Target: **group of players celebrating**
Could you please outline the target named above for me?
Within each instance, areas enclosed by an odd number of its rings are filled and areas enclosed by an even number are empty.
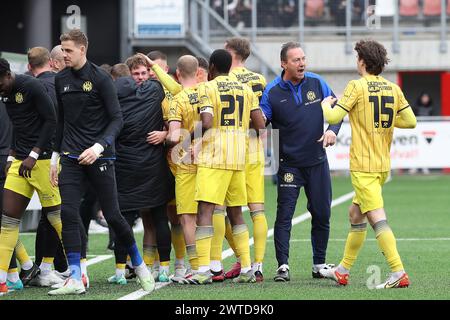
[[[5,58],[0,60],[0,92],[13,127],[13,142],[6,166],[7,176],[4,188],[0,240],[0,294],[22,289],[27,284],[53,286],[50,295],[84,294],[89,285],[86,263],[86,234],[79,216],[80,203],[88,184],[95,190],[103,213],[116,238],[114,251],[116,262],[115,274],[104,281],[125,286],[130,278],[137,277],[144,291],[154,291],[155,281],[185,284],[206,284],[231,278],[236,283],[263,282],[263,261],[265,253],[268,227],[264,211],[264,154],[261,136],[267,123],[259,105],[266,85],[264,77],[245,68],[244,64],[250,53],[250,43],[244,38],[231,38],[226,41],[224,49],[214,50],[208,61],[187,54],[178,59],[175,79],[168,74],[167,57],[157,50],[145,55],[139,53],[116,65],[108,72],[87,60],[88,38],[79,30],[75,29],[61,36],[61,46],[57,47],[64,62],[65,68],[45,48],[35,47],[28,52],[30,76],[14,74]],[[42,205],[42,223],[48,226],[40,238],[39,262],[32,262],[19,240],[19,223],[35,190]],[[339,123],[358,101],[350,87],[346,92],[353,100],[338,101],[339,108],[328,108],[335,102],[330,97],[322,104],[326,120]],[[348,271],[355,258],[342,266],[321,272],[322,276],[347,285]],[[387,252],[399,275],[396,287],[407,286],[409,282],[395,248]],[[224,272],[222,261],[222,245],[225,237],[236,255],[236,262],[228,272]],[[143,256],[138,249],[132,228],[137,212],[142,218],[144,227]],[[382,217],[374,222],[377,232],[384,235],[385,248],[392,248],[393,235]],[[253,223],[254,257],[250,254],[249,231],[242,214],[242,206],[248,206]],[[356,223],[352,235],[362,244],[363,214],[353,208]],[[64,269],[59,272],[51,269],[60,250]],[[170,255],[172,244],[175,252],[174,275],[169,277]],[[405,127],[412,127],[410,119],[397,121]],[[15,265],[16,255],[21,265],[20,276]],[[407,102],[401,101],[403,110],[407,108]]]

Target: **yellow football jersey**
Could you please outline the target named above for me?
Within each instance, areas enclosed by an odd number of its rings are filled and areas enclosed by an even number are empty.
[[[207,112],[213,114],[213,127],[204,134],[203,139],[202,148],[198,156],[198,166],[220,169],[233,170],[244,170],[247,138],[250,119],[250,112],[259,108],[259,102],[257,97],[250,88],[246,85],[234,80],[229,76],[220,76],[212,80],[199,86],[200,108],[200,113]]]
[[[169,122],[173,121],[177,121],[181,122],[181,128],[193,133],[196,124],[201,121],[200,116],[199,100],[198,91],[198,87],[194,87],[192,88],[186,88],[176,95],[171,102],[169,111],[168,120]],[[192,163],[190,157],[182,162],[181,160],[187,153],[181,148],[181,143],[185,137],[182,135],[180,140],[180,144],[174,148],[176,152],[177,161],[175,161],[177,168],[177,173],[196,173],[197,169],[196,165]]]
[[[390,151],[394,127],[394,121],[397,113],[410,106],[405,98],[403,93],[397,85],[387,80],[380,76],[369,75],[357,80],[350,81],[345,90],[343,96],[337,103],[338,106],[346,110],[349,114],[350,122],[352,130],[352,140],[350,150],[350,171],[373,172],[385,172],[390,170]]]
[[[267,84],[264,76],[258,73],[251,71],[244,67],[233,68],[230,72],[230,77],[242,83],[247,84],[251,88],[261,102],[263,92]],[[248,150],[247,156],[246,163],[251,164],[264,164],[264,158],[263,145],[260,139],[253,135],[248,141]]]
[[[231,70],[229,74],[231,78],[240,82],[248,85],[258,97],[259,101],[261,100],[263,92],[267,84],[265,79],[263,75],[251,71],[244,67],[238,67]]]

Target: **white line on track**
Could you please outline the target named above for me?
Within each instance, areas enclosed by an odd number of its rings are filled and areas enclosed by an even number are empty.
[[[118,299],[119,300],[137,300],[151,293],[140,289],[125,296]],[[332,208],[349,200],[353,198],[355,192],[350,192],[332,201],[331,206]],[[310,212],[305,212],[291,221],[293,226],[300,223],[305,221],[311,218]],[[231,248],[222,252],[222,259],[226,259],[234,254]],[[168,282],[158,286],[159,283],[157,283],[155,290],[157,290],[169,284]],[[274,229],[269,229],[268,232],[268,237],[272,237],[274,233]],[[250,238],[249,244],[251,247],[254,243],[254,238]],[[245,208],[244,209],[245,212]]]

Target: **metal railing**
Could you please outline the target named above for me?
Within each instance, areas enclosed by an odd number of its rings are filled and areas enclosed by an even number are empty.
[[[189,15],[190,18],[189,23],[189,35],[195,43],[207,51],[212,52],[212,48],[210,46],[212,25],[216,28],[220,28],[222,37],[234,36],[239,37],[244,36],[233,27],[222,17],[215,11],[211,7],[208,0],[190,0]],[[279,71],[266,61],[260,53],[254,41],[251,44],[252,55],[260,62],[261,72],[266,78],[277,76]]]
[[[303,44],[307,38],[314,36],[318,37],[331,34],[335,37],[341,37],[346,44],[346,53],[351,54],[352,35],[379,35],[392,38],[394,52],[398,53],[400,49],[399,43],[402,39],[421,35],[434,37],[440,40],[440,53],[446,53],[448,49],[447,44],[447,25],[450,18],[450,10],[448,6],[448,0],[441,0],[440,12],[434,12],[433,15],[425,11],[424,3],[420,2],[421,6],[416,14],[408,16],[400,14],[400,0],[392,0],[392,6],[376,6],[376,0],[319,0],[315,1],[301,0],[286,1],[284,6],[280,6],[277,1],[265,0],[195,0],[191,2],[201,3],[203,8],[208,7],[206,11],[201,12],[202,28],[201,32],[203,40],[208,40],[223,36],[229,31],[224,29],[222,24],[216,24],[204,17],[203,12],[215,12],[223,21],[227,25],[240,34],[249,37],[254,43],[259,37],[270,36],[288,36],[296,38]],[[310,3],[323,4],[312,8]]]

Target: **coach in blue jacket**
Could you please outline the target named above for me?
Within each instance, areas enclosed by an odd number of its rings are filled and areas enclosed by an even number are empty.
[[[331,181],[325,147],[333,145],[341,125],[329,126],[324,134],[324,120],[320,102],[326,97],[334,94],[322,78],[314,73],[305,72],[306,63],[305,54],[298,43],[290,42],[282,45],[281,58],[282,74],[269,84],[264,91],[261,103],[261,107],[268,121],[272,123],[273,129],[279,129],[279,155],[277,214],[274,231],[274,238],[278,268],[274,281],[290,281],[288,261],[290,233],[292,225],[292,219],[301,187],[304,187],[308,202],[307,207],[312,216],[311,238],[313,253],[313,270],[312,274],[314,278],[320,277],[319,269],[331,267],[325,264],[325,258],[329,235],[329,224],[331,208]]]

